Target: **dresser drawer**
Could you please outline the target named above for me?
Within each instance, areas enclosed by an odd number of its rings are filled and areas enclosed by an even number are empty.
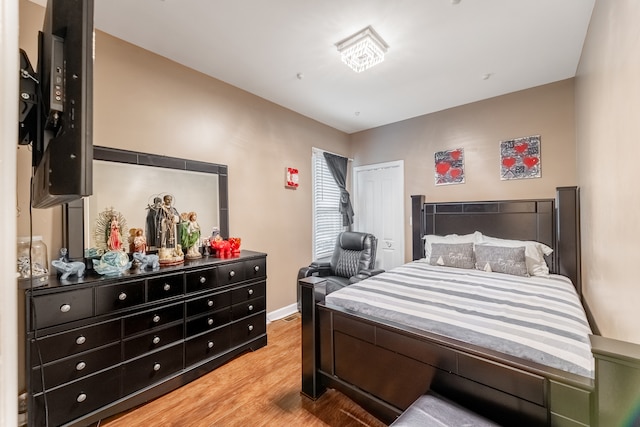
[[[96,288],[96,314],[99,315],[135,306],[144,303],[144,280],[111,285],[100,286]]]
[[[200,314],[225,308],[231,306],[231,294],[229,290],[224,292],[216,293],[188,301],[186,304],[186,316],[189,317]]]
[[[148,282],[148,302],[156,301],[181,295],[184,293],[184,278],[183,274],[175,274],[157,278],[149,279]]]
[[[44,419],[44,399],[42,394],[35,398],[36,411],[30,411],[29,416],[34,418],[34,425],[41,426],[45,425],[58,426],[89,413],[111,402],[118,400],[120,396],[120,368],[114,368],[83,379],[47,393],[47,404],[49,408],[49,420],[48,425]]]
[[[196,292],[205,290],[213,288],[217,286],[217,277],[216,268],[209,268],[207,269],[190,272],[186,274],[186,289],[187,293]]]
[[[265,296],[266,292],[266,286],[264,281],[260,283],[243,286],[232,290],[232,304],[236,304],[241,302],[245,302],[253,299]]]
[[[232,306],[232,319],[235,320],[261,312],[265,309],[265,298],[261,297],[261,298],[254,299],[244,302]]]
[[[192,318],[187,321],[187,337],[189,337],[218,327],[229,323],[231,319],[231,308],[229,307],[224,309],[208,313],[208,314],[196,318]]]
[[[124,332],[125,336],[129,336],[141,332],[149,330],[154,330],[164,325],[183,319],[184,307],[183,303],[182,303],[165,306],[128,317],[124,319]]]
[[[198,336],[188,340],[185,344],[185,366],[189,366],[213,357],[228,350],[230,344],[231,326],[226,326]]]
[[[93,290],[90,288],[86,288],[35,296],[33,298],[32,323],[38,330],[46,327],[65,323],[89,317],[93,315]]]
[[[243,262],[236,262],[228,264],[222,265],[217,267],[218,274],[217,275],[218,279],[218,283],[222,286],[239,282],[245,280],[245,268]]]
[[[184,331],[183,333],[184,327],[183,323],[179,323],[179,324],[154,331],[134,338],[128,339],[123,343],[124,348],[123,352],[125,360],[127,360],[168,345],[176,341],[183,339]]]
[[[44,372],[45,388],[50,389],[58,385],[72,381],[99,371],[119,364],[121,357],[120,344],[116,343],[108,346],[96,349],[70,357],[48,365],[44,365]],[[34,368],[32,372],[32,383],[34,392],[42,391],[40,368]]]
[[[123,372],[123,394],[126,395],[146,387],[163,379],[179,371],[183,368],[183,344],[180,343],[173,346],[153,353],[125,364]]]
[[[259,259],[244,261],[245,277],[246,280],[266,278],[266,258],[261,258]]]
[[[234,347],[245,343],[261,336],[266,333],[266,312],[261,313],[239,321],[232,324],[231,347]]]
[[[39,355],[42,359],[42,363],[46,363],[110,343],[119,341],[120,337],[120,321],[116,320],[100,324],[76,329],[62,333],[39,338],[31,344],[31,354],[32,366],[39,364]]]

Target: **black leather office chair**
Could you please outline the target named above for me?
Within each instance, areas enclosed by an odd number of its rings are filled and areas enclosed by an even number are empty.
[[[327,278],[326,293],[328,294],[351,284],[380,273],[385,270],[374,268],[375,264],[377,244],[377,239],[374,235],[367,233],[346,231],[339,234],[337,238],[335,248],[331,260],[323,262],[316,261],[308,266],[300,269],[298,275],[298,279],[311,276],[318,276]],[[298,288],[298,307],[299,305],[299,286]]]

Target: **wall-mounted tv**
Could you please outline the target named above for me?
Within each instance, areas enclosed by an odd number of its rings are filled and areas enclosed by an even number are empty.
[[[93,91],[94,29],[94,0],[48,0],[43,27],[39,35],[39,47],[36,79],[31,78],[21,69],[21,98],[23,93],[22,86],[28,85],[29,80],[37,81],[37,119],[33,120],[32,114],[25,114],[25,122],[20,123],[20,143],[31,142],[33,147],[33,173],[31,205],[35,208],[45,208],[67,203],[92,194],[92,166],[93,154],[92,131]],[[37,129],[26,129],[29,125]]]

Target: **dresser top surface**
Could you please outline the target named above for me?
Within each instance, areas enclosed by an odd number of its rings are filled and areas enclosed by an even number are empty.
[[[94,286],[132,280],[140,280],[173,273],[180,273],[198,270],[199,269],[227,264],[240,261],[244,261],[266,257],[265,253],[258,252],[247,250],[242,250],[239,254],[235,254],[224,258],[211,256],[197,259],[187,260],[182,264],[170,266],[164,266],[154,269],[129,269],[118,275],[106,276],[101,276],[93,270],[87,270],[83,277],[72,276],[64,281],[55,275],[49,276],[47,283],[43,285],[34,286],[30,288],[30,280],[20,280],[18,284],[19,288],[30,292],[37,293],[51,291],[62,288]],[[34,279],[34,284],[37,280],[38,279]]]

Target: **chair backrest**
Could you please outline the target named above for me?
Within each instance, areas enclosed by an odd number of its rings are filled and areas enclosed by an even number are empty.
[[[336,241],[336,245],[331,260],[331,269],[334,275],[344,277],[351,277],[366,269],[373,269],[375,265],[377,243],[377,239],[374,235],[367,233],[346,231],[339,234]]]

